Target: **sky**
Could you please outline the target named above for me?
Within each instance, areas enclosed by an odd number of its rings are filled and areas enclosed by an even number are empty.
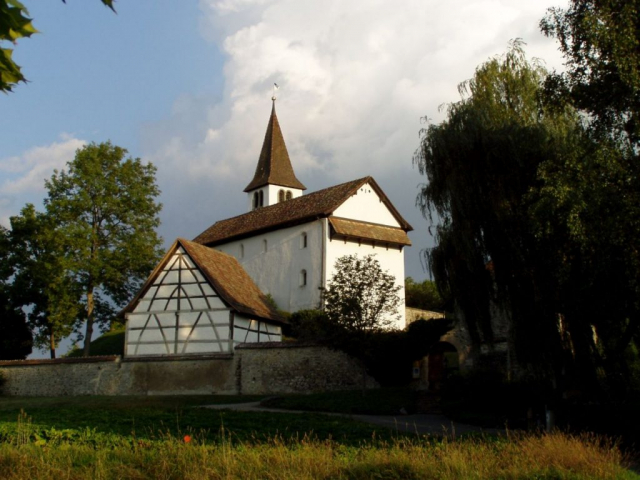
[[[440,106],[459,100],[457,84],[472,77],[476,66],[507,49],[509,40],[523,38],[528,56],[542,59],[549,69],[563,69],[556,42],[541,35],[538,24],[549,7],[566,7],[566,0],[352,0],[116,0],[114,14],[97,0],[38,1],[24,0],[39,34],[19,41],[13,54],[29,82],[0,97],[0,224],[6,226],[27,202],[42,210],[45,180],[72,160],[77,149],[88,143],[108,140],[156,167],[162,207],[160,233],[167,248],[177,237],[193,238],[216,221],[247,212],[248,202],[243,189],[253,177],[271,108],[273,84],[278,83],[276,110],[296,175],[310,192],[371,174],[414,229],[409,235],[413,246],[405,250],[406,275],[421,281],[429,276],[421,261],[423,251],[433,245],[427,222],[414,205],[419,185],[425,181],[411,161],[426,119],[437,124],[446,118]]]

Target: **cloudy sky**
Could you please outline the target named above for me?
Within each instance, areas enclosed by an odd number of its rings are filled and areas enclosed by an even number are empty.
[[[562,68],[556,44],[539,33],[538,24],[548,7],[565,5],[565,0],[385,0],[118,0],[115,15],[97,0],[40,1],[24,0],[41,34],[19,41],[14,56],[31,82],[0,98],[0,224],[9,226],[9,221],[28,201],[42,209],[44,179],[50,177],[54,168],[63,168],[82,144],[109,140],[157,166],[163,206],[161,232],[167,246],[178,236],[192,238],[217,220],[244,213],[248,203],[242,190],[253,176],[270,111],[273,82],[279,83],[277,112],[296,174],[311,191],[372,174],[414,230],[410,235],[414,246],[406,251],[407,274],[421,280],[429,275],[421,268],[420,251],[432,245],[425,221],[415,207],[416,186],[425,181],[411,162],[423,116],[437,123],[444,118],[438,106],[458,99],[457,84],[471,77],[477,65],[506,49],[510,39],[523,38],[530,56],[543,58],[549,68]]]

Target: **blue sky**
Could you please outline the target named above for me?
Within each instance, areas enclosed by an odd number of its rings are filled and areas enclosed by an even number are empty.
[[[167,246],[177,237],[192,238],[217,220],[246,212],[248,203],[242,191],[253,175],[271,106],[272,84],[279,83],[277,112],[296,174],[311,191],[371,174],[415,229],[410,235],[414,246],[406,251],[406,272],[418,280],[428,277],[420,263],[420,251],[432,245],[426,222],[414,206],[418,183],[424,182],[410,160],[417,145],[422,116],[437,122],[444,118],[438,106],[458,99],[457,84],[471,77],[477,65],[506,49],[509,39],[524,38],[528,54],[545,60],[549,68],[562,68],[556,44],[539,33],[538,24],[546,9],[567,2],[548,0],[398,0],[318,1],[301,0],[118,0],[115,15],[97,0],[23,0],[41,33],[19,41],[14,54],[29,82],[0,97],[0,223],[8,227],[8,219],[30,201],[41,209],[45,179],[72,159],[76,149],[88,142],[109,140],[157,166],[163,206],[161,233]]]

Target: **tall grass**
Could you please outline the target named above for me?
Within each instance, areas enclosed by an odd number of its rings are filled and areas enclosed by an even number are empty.
[[[277,438],[261,443],[242,443],[226,440],[227,434],[222,432],[222,441],[214,444],[202,442],[197,436],[177,438],[168,435],[155,441],[134,441],[126,445],[99,445],[81,438],[70,441],[62,439],[39,444],[32,439],[26,441],[24,436],[0,443],[0,478],[9,480],[18,479],[88,478],[99,479],[262,479],[267,478],[290,479],[492,479],[636,479],[640,477],[624,469],[622,457],[616,446],[595,436],[573,436],[560,433],[545,435],[525,435],[499,439],[484,438],[449,440],[436,440],[428,438],[400,439],[388,443],[374,440],[359,447],[342,445],[330,440],[322,441],[307,437],[294,441]]]

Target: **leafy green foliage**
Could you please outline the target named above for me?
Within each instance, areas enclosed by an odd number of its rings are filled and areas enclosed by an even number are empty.
[[[391,324],[400,306],[400,299],[397,293],[401,288],[395,284],[395,277],[383,271],[374,255],[368,255],[360,258],[356,255],[347,255],[336,260],[335,271],[324,294],[325,311],[331,321],[351,332],[371,332]]]
[[[545,108],[540,99],[546,72],[539,65],[527,62],[521,43],[515,41],[507,53],[478,67],[473,79],[460,85],[462,100],[448,107],[448,119],[440,125],[430,125],[423,133],[422,142],[413,160],[430,180],[417,199],[424,214],[433,220],[442,219],[436,230],[437,245],[427,257],[440,289],[457,301],[475,343],[493,342],[492,310],[507,312],[510,339],[514,342],[519,361],[542,381],[555,384],[558,389],[592,387],[597,383],[595,362],[597,351],[592,331],[592,316],[584,317],[585,310],[594,307],[593,298],[603,299],[593,290],[584,291],[584,270],[589,267],[580,255],[580,249],[567,232],[573,219],[566,210],[551,211],[545,204],[545,189],[550,187],[544,172],[562,170],[566,164],[579,165],[583,157],[599,150],[584,134],[579,116],[571,106]],[[575,195],[570,188],[567,196]]]
[[[0,226],[0,360],[23,359],[32,352],[32,334],[26,322],[25,315],[12,301],[10,279],[15,272],[10,260],[10,234],[4,227]]]
[[[63,270],[71,273],[73,284],[83,292],[84,316],[87,325],[85,337],[84,354],[89,355],[94,320],[103,324],[114,316],[116,306],[122,306],[135,292],[160,258],[160,241],[154,229],[159,225],[158,213],[162,207],[154,201],[159,192],[155,182],[155,168],[152,164],[143,165],[140,159],[126,158],[127,150],[107,142],[99,144],[92,143],[77,151],[75,159],[69,163],[66,171],[55,171],[50,181],[45,182],[49,194],[45,201],[47,216],[55,225],[55,234],[61,245]]]
[[[7,41],[14,43],[21,38],[26,38],[38,32],[33,25],[27,9],[22,3],[17,0],[0,0],[0,45]],[[26,80],[21,71],[21,68],[13,61],[12,56],[13,50],[8,48],[0,48],[0,91],[5,92],[11,92],[15,85]],[[113,0],[101,0],[103,4],[115,11],[113,5]]]
[[[552,8],[541,22],[542,32],[557,39],[565,59],[566,73],[552,75],[547,81],[547,91],[553,100],[561,104],[568,101],[578,108],[587,112],[599,136],[614,138],[626,144],[629,149],[637,149],[640,143],[640,0],[570,0],[568,9]]]
[[[31,329],[34,333],[34,344],[37,348],[50,350],[51,357],[55,359],[55,351],[60,340],[71,334],[82,313],[80,306],[81,292],[73,282],[68,272],[64,269],[62,244],[55,230],[56,226],[47,215],[36,211],[33,205],[29,204],[24,207],[19,215],[11,218],[11,253],[9,261],[15,270],[10,289],[13,304],[28,311],[28,321]]]
[[[411,277],[407,277],[405,280],[405,302],[406,306],[425,310],[434,311],[442,310],[444,307],[444,301],[440,295],[440,294],[434,281],[428,280],[418,283]]]
[[[535,210],[538,232],[556,232],[559,227],[551,221],[558,216],[567,220],[559,226],[565,229],[573,248],[567,252],[567,256],[581,259],[571,263],[577,268],[565,273],[577,287],[564,301],[576,309],[576,314],[588,319],[598,335],[598,367],[606,371],[607,383],[619,393],[631,385],[633,376],[632,365],[638,361],[637,352],[640,345],[640,199],[640,176],[638,172],[640,145],[640,6],[639,0],[619,1],[571,0],[568,9],[551,9],[541,23],[543,32],[556,38],[565,57],[567,69],[565,73],[550,75],[545,84],[545,101],[553,108],[565,108],[571,105],[583,111],[587,135],[592,141],[592,146],[582,157],[568,157],[561,162],[544,162],[539,173],[545,183]],[[595,298],[599,301],[584,301]]]

